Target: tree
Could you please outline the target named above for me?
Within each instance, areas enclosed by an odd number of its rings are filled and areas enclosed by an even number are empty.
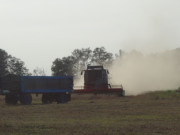
[[[25,63],[19,59],[10,55],[8,57],[8,68],[7,66],[8,72],[9,74],[22,75],[30,75],[30,73],[29,73],[27,68],[25,67]]]
[[[0,50],[0,77],[4,76],[4,75],[8,74],[7,68],[8,64],[7,65],[8,56],[7,52],[1,49]]]
[[[108,53],[104,47],[99,47],[101,48],[95,48],[93,51],[92,59],[91,62],[95,64],[104,65],[110,65],[112,63],[113,59],[113,54],[112,53]]]
[[[24,62],[17,58],[10,55],[5,51],[1,49],[0,50],[0,77],[4,76],[8,74],[23,75],[30,75],[27,68],[25,66]]]
[[[73,56],[75,60],[74,64],[75,63],[73,67],[73,71],[77,73],[77,72],[82,70],[90,63],[92,55],[92,50],[89,48],[83,48],[81,49],[76,49],[72,52],[72,56]]]
[[[57,76],[68,75],[72,75],[73,77],[74,73],[73,70],[73,66],[75,61],[74,57],[70,56],[66,57],[61,58],[63,59],[58,58],[54,61],[52,66],[51,69],[53,73],[53,76]]]

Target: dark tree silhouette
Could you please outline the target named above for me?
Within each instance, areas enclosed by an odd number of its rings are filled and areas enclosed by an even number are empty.
[[[7,60],[8,62],[8,56],[7,52],[1,49],[0,50],[0,77],[5,76],[7,74],[8,74],[7,68],[8,66]]]
[[[9,54],[5,51],[1,49],[0,50],[0,77],[4,76],[8,74],[21,75],[30,75],[27,68],[25,66],[24,62],[17,58],[10,55],[7,55]]]
[[[108,53],[103,46],[99,48],[95,48],[93,51],[89,48],[76,49],[72,52],[71,56],[65,57],[61,58],[63,59],[58,58],[54,61],[51,70],[53,75],[73,75],[74,77],[78,76],[79,72],[84,69],[85,69],[88,64],[94,65],[92,64],[99,65],[107,65],[111,63],[113,59],[113,57],[112,53]]]
[[[111,63],[113,60],[113,54],[112,53],[108,53],[104,47],[99,47],[101,48],[95,48],[93,51],[92,58],[91,62],[95,64],[103,65],[107,65],[111,64]]]
[[[25,66],[25,63],[19,59],[10,55],[9,54],[8,63],[8,70],[9,74],[22,75],[30,75],[29,71],[28,70]]]
[[[64,57],[61,59],[58,58],[54,61],[51,69],[53,73],[53,76],[69,75],[74,75],[73,70],[73,66],[75,61],[74,57],[70,56],[66,57]]]
[[[76,73],[79,71],[83,70],[90,62],[92,57],[92,50],[89,48],[83,48],[81,49],[76,49],[72,52],[72,56],[73,56],[75,61],[73,67],[73,71]]]

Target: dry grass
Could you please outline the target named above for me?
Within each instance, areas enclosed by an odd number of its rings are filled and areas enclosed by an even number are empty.
[[[180,127],[179,129],[180,121],[180,106],[180,100],[179,93],[173,92],[156,92],[134,97],[127,97],[105,96],[100,95],[96,96],[90,95],[72,95],[72,101],[66,104],[57,104],[55,103],[46,105],[42,105],[39,96],[38,98],[34,96],[33,105],[23,105],[9,106],[4,103],[3,97],[0,97],[0,135],[26,135],[24,134],[33,135],[171,135],[180,134]]]

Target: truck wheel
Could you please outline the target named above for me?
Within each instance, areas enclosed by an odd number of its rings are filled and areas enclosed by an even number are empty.
[[[67,95],[68,101],[71,101],[71,94],[69,94]]]
[[[57,103],[68,103],[66,102],[70,101],[70,94],[63,94],[59,95],[59,96],[57,100]]]
[[[48,99],[46,95],[47,94],[42,94],[42,102],[43,104],[47,104],[48,103]]]
[[[28,105],[32,103],[32,98],[31,94],[21,94],[20,97],[20,103],[24,105]]]
[[[67,97],[66,95],[62,95],[60,99],[60,103],[64,103],[68,102]]]
[[[5,103],[10,105],[14,105],[17,104],[18,100],[18,95],[16,94],[7,94],[5,97]]]

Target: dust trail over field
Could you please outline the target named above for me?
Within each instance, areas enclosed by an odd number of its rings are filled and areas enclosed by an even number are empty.
[[[160,90],[175,89],[179,87],[180,85],[180,74],[179,76],[180,70],[180,49],[176,49],[176,50],[169,51],[162,53],[144,55],[138,52],[134,51],[133,51],[129,53],[123,53],[122,56],[116,59],[110,69],[111,77],[111,83],[114,84],[123,84],[125,90],[127,95],[135,95],[143,93],[149,91]]]

